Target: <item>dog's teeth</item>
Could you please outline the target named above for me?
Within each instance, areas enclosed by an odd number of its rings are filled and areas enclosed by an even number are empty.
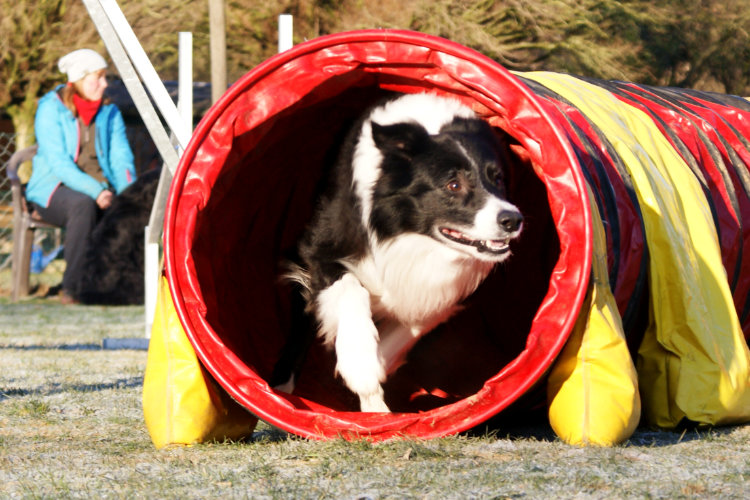
[[[483,242],[485,246],[486,247],[491,250],[499,250],[503,249],[507,246],[507,242],[503,240],[487,240]]]

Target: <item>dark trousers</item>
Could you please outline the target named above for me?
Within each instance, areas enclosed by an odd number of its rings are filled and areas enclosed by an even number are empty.
[[[34,209],[45,221],[65,228],[64,253],[66,267],[63,277],[62,288],[70,297],[77,297],[78,289],[78,284],[85,272],[85,258],[88,247],[89,236],[96,224],[100,211],[94,199],[87,195],[60,184],[53,194],[47,207],[43,207],[31,202]]]

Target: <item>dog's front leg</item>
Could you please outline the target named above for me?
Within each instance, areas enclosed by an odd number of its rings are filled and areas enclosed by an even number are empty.
[[[395,320],[384,322],[380,324],[380,339],[378,347],[379,358],[383,361],[383,365],[386,371],[386,376],[390,375],[406,362],[407,354],[420,338],[421,330],[417,327],[410,327]]]
[[[362,412],[386,412],[390,411],[384,401],[384,396],[381,384],[386,378],[383,362],[378,355],[379,334],[372,318],[369,293],[352,273],[345,273],[342,277],[320,293],[317,301],[318,315],[325,340],[334,343],[337,360],[337,370],[348,387],[359,396]]]

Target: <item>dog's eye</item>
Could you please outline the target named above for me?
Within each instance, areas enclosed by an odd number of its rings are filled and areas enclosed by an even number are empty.
[[[453,193],[457,193],[461,191],[463,186],[462,185],[460,181],[456,180],[453,180],[446,184],[445,189]]]
[[[505,182],[504,178],[501,173],[498,172],[493,175],[489,176],[492,180],[495,187],[501,191],[505,191]]]

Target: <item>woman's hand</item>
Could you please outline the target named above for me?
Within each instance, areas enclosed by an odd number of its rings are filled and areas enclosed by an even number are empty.
[[[96,198],[96,203],[100,209],[104,210],[108,208],[112,203],[114,195],[111,191],[107,190],[103,190]]]

